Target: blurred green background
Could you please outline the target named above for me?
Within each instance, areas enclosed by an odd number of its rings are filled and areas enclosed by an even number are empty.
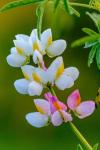
[[[25,119],[25,115],[29,112],[35,111],[35,109],[32,101],[33,97],[26,96],[18,94],[15,90],[13,84],[14,81],[22,77],[22,74],[20,69],[13,68],[9,66],[6,61],[6,57],[9,53],[10,49],[13,45],[13,40],[15,35],[21,33],[30,35],[32,29],[36,27],[36,18],[35,13],[36,5],[32,6],[28,6],[14,9],[10,11],[0,14],[0,75],[0,150],[49,150],[53,149],[58,150],[75,150],[76,146],[79,142],[78,140],[71,130],[69,124],[65,124],[59,127],[55,127],[51,126],[39,129],[33,127],[28,124]],[[50,5],[46,7],[43,22],[43,30],[47,28],[52,28],[53,34],[54,39],[63,38],[68,42],[68,47],[63,55],[65,64],[65,66],[76,66],[80,71],[80,77],[75,83],[74,87],[63,92],[55,89],[59,97],[64,101],[66,101],[66,98],[71,91],[77,88],[81,89],[80,90],[81,94],[83,100],[90,99],[94,99],[96,95],[98,88],[100,85],[100,72],[97,68],[95,62],[89,69],[87,66],[87,61],[89,49],[85,49],[78,47],[75,49],[71,49],[70,45],[72,41],[84,35],[81,30],[82,27],[88,27],[95,28],[93,22],[84,14],[84,9],[80,9],[81,15],[81,19],[74,16],[70,16],[63,11],[63,9],[59,9],[55,15],[53,11],[52,5],[48,4]],[[74,122],[84,135],[87,139],[93,146],[96,142],[100,142],[100,108],[98,108],[93,115],[86,119],[80,120],[74,117]],[[0,0],[0,7],[6,3],[11,0]],[[51,60],[47,57],[45,57],[45,62],[46,60],[48,66],[48,60],[50,60],[49,63],[53,61],[51,58]]]

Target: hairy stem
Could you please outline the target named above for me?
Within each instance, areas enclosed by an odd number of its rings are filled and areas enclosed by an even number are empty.
[[[90,145],[80,132],[75,125],[71,122],[69,122],[69,123],[71,127],[71,128],[74,132],[78,138],[83,144],[86,148],[88,150],[93,150],[92,146]]]

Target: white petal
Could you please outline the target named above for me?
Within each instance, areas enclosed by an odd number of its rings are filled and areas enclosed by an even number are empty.
[[[16,51],[16,47],[12,47],[10,50],[11,54],[18,54],[17,49]]]
[[[44,99],[34,99],[34,102],[38,111],[41,113],[45,114],[50,115],[50,105],[48,101]]]
[[[29,39],[29,36],[23,34],[19,34],[15,36],[17,40],[22,40],[22,39],[26,41],[30,40]]]
[[[36,68],[34,72],[35,74],[36,72],[36,74],[40,80],[41,83],[46,84],[48,81],[47,71],[44,71],[44,70],[40,68]]]
[[[15,89],[16,89],[18,93],[23,94],[28,94],[28,88],[29,82],[27,80],[23,79],[19,79],[18,81],[17,79],[14,83]]]
[[[51,29],[48,29],[44,31],[41,36],[41,41],[44,49],[45,49],[52,44],[52,33]]]
[[[73,86],[74,85],[74,81],[73,78],[72,78],[69,76],[67,76],[63,74],[60,78],[55,81],[56,86],[61,90],[66,90],[64,89],[69,88]]]
[[[38,95],[39,97],[41,95],[43,88],[44,87],[40,84],[34,81],[33,81],[29,84],[28,91],[29,95],[32,96]]]
[[[61,57],[57,57],[52,63],[48,69],[47,72],[49,80],[49,82],[53,82],[56,78],[57,71],[59,70],[60,66],[63,66],[63,58]]]
[[[26,66],[22,66],[21,68],[24,75],[27,80],[31,80],[32,82],[32,73],[33,73],[35,69],[36,68],[30,65],[24,65]]]
[[[22,56],[18,54],[11,54],[9,55],[8,55],[6,59],[7,59],[7,62],[10,66],[15,67],[21,67],[26,61],[26,57],[24,56]]]
[[[64,72],[67,76],[71,76],[72,77],[74,81],[78,78],[79,74],[79,72],[77,68],[75,67],[68,67],[70,68],[66,68],[64,71]]]
[[[43,57],[41,53],[39,51],[35,50],[33,56],[33,60],[35,64],[42,63],[43,59]]]
[[[52,123],[54,126],[58,126],[62,124],[63,123],[63,119],[59,111],[55,111],[57,112],[53,112],[55,113],[53,114],[51,119]]]
[[[35,113],[30,113],[26,115],[26,119],[30,125],[34,126],[35,127],[40,128],[46,126],[48,122],[48,116],[46,115],[44,115],[38,112],[33,112]]]
[[[67,45],[65,40],[59,40],[55,41],[49,46],[47,50],[47,54],[51,57],[53,57],[61,55],[64,51],[66,49]]]
[[[14,43],[17,50],[19,54],[25,55],[24,54],[28,56],[32,54],[32,50],[28,42],[22,39],[23,40],[14,40]]]

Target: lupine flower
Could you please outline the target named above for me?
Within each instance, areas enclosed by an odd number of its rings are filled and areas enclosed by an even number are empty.
[[[30,65],[25,65],[27,66],[22,66],[21,68],[25,78],[21,79],[15,81],[14,85],[17,91],[21,94],[29,94],[31,96],[40,95],[42,93],[43,87],[47,82],[46,74],[45,73],[42,69],[38,68],[36,68]]]
[[[40,37],[40,41],[38,38],[37,29],[34,29],[31,34],[30,37],[30,41],[29,39],[31,47],[33,50],[38,50],[36,51],[40,52],[40,54],[44,55],[46,54],[51,57],[54,57],[62,54],[66,48],[67,44],[66,46],[66,41],[61,39],[59,40],[53,41],[52,37],[52,33],[51,29],[48,29],[43,32]]]
[[[79,73],[78,69],[74,67],[70,67],[65,69],[64,68],[63,58],[61,57],[59,57],[55,59],[50,66],[47,71],[48,75],[48,79],[50,83],[55,84],[60,90],[64,90],[64,89],[72,87],[74,85],[74,81],[78,78],[79,74]]]
[[[30,46],[29,43],[29,37],[26,35],[18,34],[20,35],[16,35],[16,40],[14,40],[14,43],[15,47],[11,48],[11,54],[7,56],[7,61],[10,66],[15,67],[20,67],[28,63],[29,63],[30,59],[30,55],[32,55],[32,51]]]
[[[68,96],[67,102],[68,106],[75,114],[78,118],[82,119],[89,116],[94,112],[95,108],[95,102],[91,100],[86,101],[82,102],[81,103],[81,99],[80,94],[78,90],[75,90],[75,91],[71,93],[72,94]]]
[[[67,107],[67,106],[58,100],[56,96],[51,95],[51,93],[46,93],[45,96],[46,99],[35,99],[34,102],[36,107],[38,111],[39,112],[36,112],[30,113],[26,115],[26,119],[30,125],[34,126],[38,128],[46,126],[50,121],[54,126],[58,126],[60,125],[64,122],[72,121],[71,113],[70,115],[67,111],[66,113]]]

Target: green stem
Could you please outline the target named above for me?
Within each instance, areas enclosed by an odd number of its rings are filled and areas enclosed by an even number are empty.
[[[56,96],[56,94],[54,90],[51,86],[48,86],[49,90],[50,91],[52,95]]]
[[[90,6],[91,5],[80,3],[76,3],[70,2],[68,3],[72,6],[82,7],[90,9],[94,9],[94,7]]]
[[[69,123],[71,127],[71,128],[74,132],[78,138],[83,144],[86,148],[88,150],[93,150],[92,146],[90,145],[80,132],[75,125],[71,122],[69,122]]]
[[[45,5],[46,4],[48,0],[43,0],[45,1],[41,2],[40,6],[38,7],[36,11],[37,19],[37,24],[38,36],[40,40],[41,35],[42,25],[43,17],[44,13]]]

